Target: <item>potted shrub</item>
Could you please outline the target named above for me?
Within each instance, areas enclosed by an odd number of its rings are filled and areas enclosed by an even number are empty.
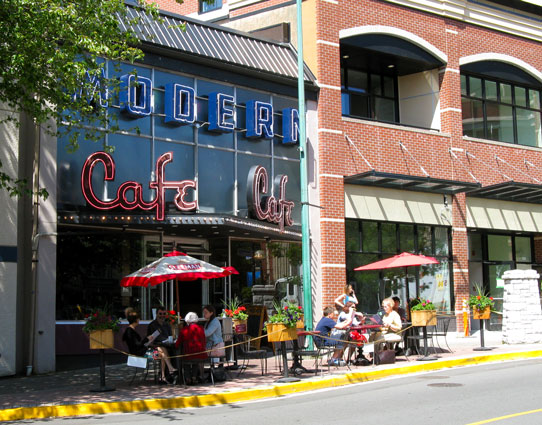
[[[272,342],[276,342],[293,340],[297,338],[297,325],[299,320],[302,320],[303,315],[302,308],[296,304],[292,303],[288,303],[287,305],[281,308],[279,305],[275,304],[276,313],[270,316],[266,323],[266,327],[268,335],[268,341]]]
[[[226,307],[224,310],[224,315],[227,317],[231,317],[233,322],[233,330],[235,334],[247,334],[247,323],[248,315],[246,312],[246,307],[242,306],[237,296],[228,303],[224,302]]]
[[[493,297],[490,297],[480,284],[474,284],[476,294],[470,296],[468,301],[468,305],[472,308],[473,314],[473,319],[489,319],[491,311],[494,305]]]
[[[112,348],[114,344],[113,333],[119,331],[119,319],[106,313],[106,312],[100,309],[94,309],[91,313],[86,315],[85,318],[86,323],[83,327],[83,331],[89,335],[90,349],[105,349]]]
[[[411,300],[409,304],[410,306],[412,326],[433,326],[437,324],[436,309],[432,302],[429,300],[417,297],[417,298]]]

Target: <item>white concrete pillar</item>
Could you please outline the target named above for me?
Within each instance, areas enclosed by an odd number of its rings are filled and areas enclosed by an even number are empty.
[[[539,274],[534,270],[510,270],[505,272],[503,276],[504,284],[503,309],[503,324],[502,331],[503,343],[513,344],[526,343],[537,343],[542,341],[542,312],[538,287],[539,283]]]

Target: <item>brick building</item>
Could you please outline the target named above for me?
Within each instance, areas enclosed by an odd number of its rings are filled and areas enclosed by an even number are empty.
[[[318,79],[319,89],[318,112],[317,137],[308,140],[314,154],[314,168],[309,171],[311,202],[320,204],[323,209],[311,209],[311,239],[315,316],[341,292],[345,282],[355,285],[362,311],[375,311],[383,296],[398,295],[406,302],[407,292],[432,299],[440,310],[454,315],[477,282],[483,284],[497,300],[496,309],[501,309],[502,273],[511,268],[537,268],[542,261],[541,241],[542,161],[541,98],[542,80],[542,7],[526,1],[376,0],[307,0],[303,2],[304,59]],[[187,0],[177,12],[288,42],[296,43],[296,8],[292,1],[218,0],[211,4]],[[440,265],[408,269],[408,292],[403,270],[393,269],[380,272],[353,272],[353,268],[403,251],[418,252],[438,257]],[[499,329],[501,317],[494,313],[490,322],[493,329]],[[172,1],[158,1],[160,7],[168,9]],[[457,314],[457,325],[461,327],[461,314]]]

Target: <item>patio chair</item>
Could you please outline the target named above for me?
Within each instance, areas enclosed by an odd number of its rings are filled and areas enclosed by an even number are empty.
[[[239,369],[238,376],[245,370],[249,360],[252,359],[258,359],[260,360],[262,376],[267,373],[267,350],[263,349],[257,350],[250,349],[250,337],[247,335],[234,335],[234,342],[240,344],[236,346],[237,359],[245,360]]]
[[[447,342],[447,337],[446,339],[447,333],[453,316],[437,316],[437,324],[434,330],[431,334],[431,337],[434,337],[440,350],[443,351],[442,347],[440,345],[438,337],[444,337],[444,341],[450,353],[453,352],[449,346]],[[429,331],[428,334],[429,337]]]

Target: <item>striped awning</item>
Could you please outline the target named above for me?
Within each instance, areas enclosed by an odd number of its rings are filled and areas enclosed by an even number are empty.
[[[135,26],[121,20],[121,27],[125,30],[131,29],[139,38],[144,43],[178,50],[190,54],[219,61],[227,64],[277,75],[288,78],[297,79],[297,52],[291,44],[286,44],[260,39],[245,33],[177,15],[161,12],[162,23],[154,20],[147,15],[139,8],[128,6],[128,15],[130,19],[139,18],[139,23]],[[304,69],[304,79],[308,82],[315,82],[315,77],[305,64]],[[179,28],[180,24],[185,24],[185,31]]]

